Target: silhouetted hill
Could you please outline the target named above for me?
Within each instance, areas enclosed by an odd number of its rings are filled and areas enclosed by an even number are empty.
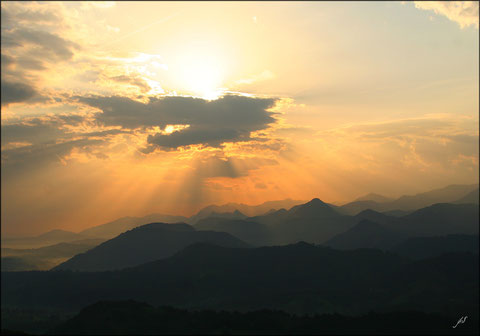
[[[322,243],[339,233],[343,232],[353,226],[355,222],[351,217],[341,215],[329,205],[316,198],[307,203],[300,205],[294,207],[285,213],[277,214],[280,220],[270,223],[269,228],[271,235],[271,240],[270,245],[278,245],[294,243],[300,241],[304,241],[317,244]],[[276,214],[271,214],[268,216],[273,216]]]
[[[442,254],[454,252],[470,252],[478,255],[479,251],[479,235],[446,235],[448,236],[424,237],[416,237],[407,239],[391,249],[394,253],[416,259],[423,259],[438,256]]]
[[[264,215],[258,216],[249,217],[248,220],[257,222],[269,226],[274,225],[279,222],[285,220],[287,217],[289,212],[285,209],[283,208],[278,210],[270,211]]]
[[[53,330],[49,334],[160,334],[285,334],[289,335],[306,334],[430,334],[450,334],[452,327],[452,323],[449,318],[436,314],[427,314],[415,311],[403,312],[379,313],[371,312],[365,315],[353,317],[336,314],[330,314],[307,316],[291,315],[282,311],[274,310],[258,310],[245,313],[207,310],[199,311],[189,311],[165,306],[157,308],[147,304],[131,300],[129,301],[102,301],[86,307],[75,316]],[[478,331],[477,321],[471,320],[468,325],[462,325],[462,329],[454,333],[473,333]]]
[[[140,217],[125,217],[100,225],[89,228],[82,231],[79,233],[82,234],[97,237],[112,238],[124,232],[132,229],[139,226],[150,223],[154,222],[173,223],[185,222],[187,218],[182,216],[176,216],[160,214],[151,214],[146,216]]]
[[[410,211],[422,208],[438,203],[453,203],[464,197],[471,192],[478,189],[478,184],[474,184],[470,185],[451,185],[440,189],[436,189],[431,191],[414,195],[403,196],[395,200],[386,202],[377,202],[373,200],[364,200],[351,202],[339,207],[338,211],[345,214],[354,215],[366,209],[371,209],[379,212],[383,212],[395,210]]]
[[[269,211],[266,215],[250,217],[243,220],[213,219],[209,218],[199,221],[200,225],[196,225],[197,228],[228,232],[237,237],[253,245],[260,246],[265,246],[291,244],[301,241],[305,241],[311,243],[321,243],[336,234],[342,232],[351,227],[355,223],[354,219],[348,216],[343,216],[333,209],[331,205],[323,202],[316,197],[309,202],[292,207],[290,210],[281,209],[276,211]]]
[[[77,255],[54,268],[56,270],[95,271],[100,271],[120,269],[139,265],[151,261],[168,257],[172,255],[190,244],[198,242],[207,242],[228,247],[247,247],[245,243],[227,233],[222,232],[204,231],[197,231],[188,224],[181,223],[177,224],[151,223],[136,228],[121,234],[117,237],[107,241],[92,249],[84,253]]]
[[[305,202],[296,200],[286,199],[287,200],[269,201],[265,202],[259,205],[253,206],[244,204],[234,203],[230,203],[222,205],[211,205],[206,207],[202,209],[196,214],[190,217],[187,222],[191,224],[194,224],[201,219],[209,217],[214,213],[231,213],[237,211],[250,217],[262,215],[274,209],[279,209],[284,208],[289,209],[296,205]],[[243,219],[241,218],[233,218],[236,219]]]
[[[228,233],[236,237],[249,244],[256,246],[262,245],[269,241],[270,241],[268,228],[261,224],[256,222],[244,220],[236,220],[221,218],[209,217],[198,221],[195,225],[196,230],[208,230]]]
[[[479,204],[453,204],[441,203],[432,205],[414,212],[401,218],[407,223],[402,226],[402,230],[412,236],[428,236],[454,234],[478,234],[479,230]]]
[[[72,272],[60,271],[38,272],[2,272],[2,307],[12,307],[51,308],[69,310],[77,309],[100,300],[115,300],[134,299],[157,305],[171,305],[192,309],[223,309],[245,311],[260,309],[279,309],[294,313],[324,313],[361,314],[373,309],[379,311],[420,307],[424,312],[441,312],[458,319],[458,312],[478,317],[478,256],[466,253],[451,254],[415,262],[393,254],[374,249],[362,249],[350,251],[341,251],[304,243],[285,246],[254,248],[250,249],[221,247],[203,243],[188,246],[174,256],[120,271],[104,272]]]
[[[398,218],[393,216],[389,216],[388,214],[382,213],[369,209],[368,209],[361,212],[354,216],[354,218],[358,221],[365,220],[363,219],[367,220],[381,224],[393,225],[398,224],[402,222],[402,220]]]
[[[369,209],[374,210],[378,212],[384,211],[388,209],[388,205],[384,205],[383,203],[379,203],[371,200],[365,200],[363,201],[356,201],[348,203],[337,208],[337,211],[344,214],[349,215],[355,215],[365,210]]]
[[[295,218],[300,217],[304,219],[315,218],[320,218],[334,216],[339,215],[332,208],[331,206],[317,198],[315,198],[310,201],[304,204],[302,204],[292,207],[288,213],[288,218]]]
[[[435,236],[460,233],[467,234],[478,234],[479,209],[478,205],[470,204],[436,204],[431,206],[415,211],[408,215],[400,218],[390,216],[371,210],[365,210],[353,217],[359,223],[350,229],[335,236],[325,243],[325,245],[341,249],[374,248],[389,249],[410,237],[429,236]],[[363,220],[368,220],[368,222],[360,222]]]
[[[373,201],[378,203],[382,203],[386,202],[393,201],[393,199],[374,193],[369,193],[369,194],[362,196],[354,200],[353,202],[364,201]]]
[[[345,232],[337,235],[331,239],[327,241],[324,245],[339,249],[375,248],[383,249],[387,249],[391,247],[405,239],[405,235],[400,232],[390,229],[383,225],[364,219]]]
[[[477,190],[474,190],[463,197],[459,199],[452,203],[458,204],[471,203],[475,204],[479,204],[480,193],[479,192],[479,188],[475,189]]]
[[[395,210],[388,210],[390,211],[386,211],[382,212],[383,214],[394,217],[402,217],[407,215],[413,212],[413,211]]]
[[[403,196],[389,204],[392,208],[390,209],[411,210],[418,209],[438,203],[449,203],[454,202],[474,190],[478,188],[478,184],[474,184],[470,185],[450,185],[446,187],[410,196]]]

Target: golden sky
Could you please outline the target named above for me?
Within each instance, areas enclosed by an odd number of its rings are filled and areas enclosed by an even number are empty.
[[[36,234],[55,228],[76,231],[124,216],[141,216],[152,212],[191,215],[205,205],[233,202],[252,204],[287,198],[306,200],[316,197],[328,202],[345,202],[372,191],[391,197],[420,192],[450,184],[478,183],[479,103],[478,2],[69,2],[8,2],[1,2],[2,160],[2,234]]]

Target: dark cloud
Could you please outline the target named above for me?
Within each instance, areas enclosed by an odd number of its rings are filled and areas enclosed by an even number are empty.
[[[27,118],[20,122],[12,123],[5,123],[1,125],[1,141],[3,146],[13,143],[29,143],[35,145],[46,144],[56,142],[70,141],[74,138],[89,138],[93,137],[98,138],[107,137],[111,135],[115,135],[128,132],[124,130],[114,129],[109,129],[92,132],[73,132],[68,130],[68,126],[76,126],[87,122],[86,117],[81,115],[57,115],[55,116],[50,116]]]
[[[31,25],[36,23],[51,24],[59,24],[62,20],[57,14],[51,11],[45,10],[41,10],[22,7],[18,7],[14,9],[6,8],[2,6],[1,14],[2,26],[3,28],[10,29],[20,23],[27,23]]]
[[[36,119],[27,124],[25,123],[10,124],[2,125],[1,130],[1,137],[2,145],[5,145],[9,143],[20,142],[39,143],[55,141],[57,139],[61,137],[66,133],[57,127],[59,126],[55,123],[49,123],[43,122],[38,119]]]
[[[25,70],[42,70],[46,69],[45,63],[41,60],[34,57],[28,56],[22,56],[15,59],[15,61],[18,67]]]
[[[54,116],[31,118],[25,119],[21,122],[5,124],[1,125],[2,159],[2,175],[13,177],[34,171],[52,164],[58,164],[75,148],[89,155],[102,159],[107,158],[103,146],[110,143],[109,136],[126,132],[121,130],[105,130],[94,132],[72,132],[68,127],[81,124],[86,121],[84,116],[78,115],[59,115]]]
[[[159,133],[148,137],[148,142],[150,146],[166,149],[172,149],[182,146],[197,144],[202,144],[215,147],[225,142],[249,141],[251,132],[264,129],[276,121],[272,113],[266,110],[273,106],[276,100],[264,98],[254,98],[242,96],[227,95],[217,100],[211,101],[190,97],[176,97],[152,98],[145,104],[123,97],[77,97],[79,101],[99,109],[103,112],[96,114],[96,120],[106,126],[119,126],[130,129],[145,128],[155,126],[162,128],[169,124],[174,125],[190,125],[186,129],[168,134]]]
[[[211,128],[207,126],[196,126],[198,127],[189,128],[166,135],[160,133],[153,136],[149,136],[147,141],[148,143],[164,149],[174,149],[178,147],[190,145],[203,144],[212,147],[218,147],[222,142],[236,141],[249,140],[249,133],[244,134],[232,128],[218,129]]]
[[[35,56],[47,60],[51,62],[56,61],[68,60],[72,58],[74,49],[79,49],[79,45],[71,41],[66,40],[57,35],[44,31],[21,28],[10,31],[2,31],[2,43],[5,41],[9,47],[14,47],[19,45],[32,44],[37,46],[31,56]]]
[[[90,139],[79,139],[59,143],[53,142],[34,144],[17,148],[2,150],[1,158],[2,172],[2,178],[7,178],[15,176],[20,176],[24,173],[30,173],[34,170],[38,170],[53,163],[60,163],[63,157],[69,154],[75,147],[87,151],[92,146],[98,145],[102,144],[102,140]]]
[[[37,94],[36,90],[32,87],[26,84],[18,82],[13,82],[2,80],[1,83],[1,105],[7,105],[11,103],[24,102],[32,98]]]

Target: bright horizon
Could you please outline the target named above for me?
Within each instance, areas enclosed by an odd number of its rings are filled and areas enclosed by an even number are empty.
[[[479,69],[478,2],[219,2],[197,3],[175,2],[11,2],[1,2],[2,86],[2,190],[1,207],[2,235],[34,235],[58,228],[75,232],[125,216],[140,216],[155,213],[190,216],[209,204],[242,203],[252,205],[281,199],[307,200],[318,198],[329,203],[349,201],[372,192],[391,198],[419,193],[453,184],[477,184],[479,180]]]

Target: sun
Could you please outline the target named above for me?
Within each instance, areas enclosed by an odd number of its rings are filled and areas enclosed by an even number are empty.
[[[224,77],[224,68],[220,53],[215,52],[215,49],[212,49],[205,45],[195,46],[189,48],[178,55],[175,66],[176,70],[175,72],[177,85],[179,86],[180,91],[209,100],[217,99],[223,93],[221,88]]]

